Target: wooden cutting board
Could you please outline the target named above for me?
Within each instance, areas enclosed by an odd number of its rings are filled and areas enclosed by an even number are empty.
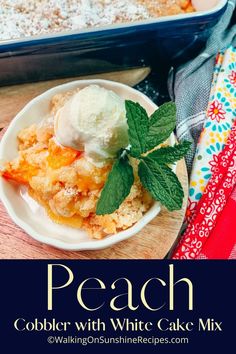
[[[135,236],[112,247],[103,250],[95,251],[64,251],[45,245],[34,240],[16,225],[9,217],[2,203],[0,203],[0,259],[160,259],[164,258],[176,241],[183,222],[187,201],[188,182],[186,166],[183,160],[177,164],[177,174],[182,184],[185,193],[185,197],[182,210],[171,213],[163,209],[157,217]],[[18,85],[9,87],[0,88],[0,128],[6,127],[20,109],[30,100],[44,91],[52,87],[78,78],[63,79],[31,84]],[[102,74],[94,76],[90,76],[85,78],[103,78],[122,82],[132,86],[143,80],[147,76],[150,71],[148,68],[142,68],[116,73]]]

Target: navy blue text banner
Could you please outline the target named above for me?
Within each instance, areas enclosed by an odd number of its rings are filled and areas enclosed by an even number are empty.
[[[210,353],[231,353],[235,342],[236,294],[235,280],[236,276],[236,261],[116,261],[80,261],[49,260],[45,261],[0,261],[1,290],[0,295],[0,347],[2,353],[45,353],[56,354],[94,353],[98,351],[105,354],[134,352],[139,353],[198,353],[210,351]]]

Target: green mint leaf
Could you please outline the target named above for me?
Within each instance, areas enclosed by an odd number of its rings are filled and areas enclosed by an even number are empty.
[[[186,155],[190,148],[191,144],[192,143],[188,141],[184,141],[182,142],[173,146],[162,147],[148,154],[148,158],[150,158],[155,161],[159,164],[170,164],[174,163],[179,160],[180,160]]]
[[[181,209],[184,197],[184,193],[181,185],[177,177],[169,167],[165,165],[160,165],[153,160],[147,157],[142,160],[139,164],[138,169],[139,176],[142,183],[144,187],[152,196],[156,200],[160,201],[168,210],[172,211]]]
[[[175,127],[176,123],[176,105],[172,102],[168,102],[159,107],[151,116],[149,122],[149,127],[148,134],[146,137],[146,152],[154,148],[160,144],[167,140],[167,139],[173,131]]]
[[[129,194],[134,181],[133,169],[129,163],[127,155],[119,159],[115,162],[111,171],[109,174],[104,187],[101,193],[101,195],[98,201],[96,209],[96,214],[101,215],[110,214],[117,210],[121,204]]]
[[[128,128],[129,140],[131,146],[130,153],[133,157],[138,157],[146,151],[146,145],[145,141],[148,131],[149,123],[149,119],[147,114],[144,108],[138,103],[128,100],[125,101],[127,121],[129,129]]]

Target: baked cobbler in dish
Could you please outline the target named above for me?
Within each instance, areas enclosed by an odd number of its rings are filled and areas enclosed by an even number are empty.
[[[76,31],[87,28],[96,28],[114,24],[125,23],[129,23],[164,16],[181,14],[195,11],[190,0],[29,0],[0,0],[0,10],[0,40],[4,40],[22,38],[31,36],[76,30]]]

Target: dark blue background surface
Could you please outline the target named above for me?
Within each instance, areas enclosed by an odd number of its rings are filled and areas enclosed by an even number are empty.
[[[1,281],[0,296],[0,352],[5,354],[17,352],[24,353],[97,353],[126,353],[130,352],[141,353],[205,353],[229,353],[234,352],[235,332],[235,308],[236,292],[235,288],[236,262],[232,261],[146,261],[57,261],[0,261],[0,277]],[[223,322],[223,332],[199,332],[195,330],[191,332],[164,332],[156,331],[142,334],[144,336],[169,337],[189,337],[189,344],[160,344],[156,346],[135,344],[97,345],[83,346],[79,344],[47,344],[48,335],[97,336],[137,336],[141,333],[115,333],[109,326],[109,317],[116,318],[129,318],[155,322],[159,319],[165,317],[171,320],[178,318],[182,321],[191,321],[198,323],[199,318],[213,318],[217,321]],[[194,311],[187,311],[187,288],[185,284],[178,284],[175,289],[176,293],[175,311],[169,311],[168,306],[156,312],[147,311],[139,300],[139,294],[142,284],[149,278],[158,277],[168,282],[169,263],[175,265],[175,281],[185,276],[192,281],[194,288]],[[17,332],[13,326],[14,320],[20,317],[30,321],[35,319],[54,318],[59,321],[82,321],[88,318],[95,319],[99,317],[108,324],[106,333],[79,333],[74,330],[70,330],[66,333],[34,332]],[[73,284],[62,290],[55,292],[53,311],[47,311],[47,263],[64,264],[71,268],[74,274]],[[119,312],[112,311],[109,306],[109,302],[112,297],[126,291],[115,291],[110,289],[111,282],[121,277],[127,277],[134,284],[134,303],[140,303],[139,309],[134,312],[127,310]],[[92,303],[106,301],[106,305],[100,310],[93,312],[88,312],[81,308],[76,299],[76,294],[79,283],[83,280],[91,277],[100,278],[107,285],[107,290],[91,292],[92,296],[86,299]],[[166,301],[168,305],[168,287],[164,288],[156,283],[149,290],[150,300],[154,306]],[[63,269],[55,269],[54,285],[64,283],[66,273]]]

